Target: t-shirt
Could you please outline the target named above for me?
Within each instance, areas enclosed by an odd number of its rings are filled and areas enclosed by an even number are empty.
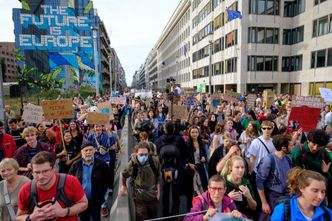
[[[75,203],[82,199],[84,195],[84,191],[79,181],[76,177],[69,175],[67,175],[65,184],[64,189],[64,191],[68,198],[72,200],[73,203]],[[56,189],[58,182],[59,178],[59,174],[56,174],[56,181],[52,187],[48,190],[43,190],[37,187],[38,202],[40,202],[51,201],[54,196],[55,198],[56,193]],[[28,211],[28,201],[30,194],[30,187],[31,181],[23,186],[19,193],[18,202],[18,208],[23,211]],[[69,216],[71,217],[57,218],[57,221],[78,221],[78,220],[77,216]],[[65,208],[64,204],[61,202],[59,202],[62,207]]]
[[[275,152],[275,148],[272,142],[272,138],[271,138],[267,141],[262,137],[264,136],[260,136],[260,137],[253,140],[249,148],[249,153],[255,157],[254,168],[254,170],[257,174],[257,167],[261,159],[271,153],[273,153]],[[266,149],[262,142],[264,142],[264,143],[269,151],[269,153]]]
[[[10,202],[16,214],[17,210],[18,198],[19,191],[24,184],[30,181],[31,180],[24,176],[22,176],[18,184],[15,189],[11,192],[8,192],[10,198]],[[4,195],[4,181],[1,181],[0,184],[0,220],[3,221],[10,221],[10,216],[8,210],[6,206]]]

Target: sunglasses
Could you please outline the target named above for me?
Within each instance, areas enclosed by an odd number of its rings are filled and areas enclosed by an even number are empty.
[[[273,128],[269,127],[263,127],[262,130],[271,130]]]

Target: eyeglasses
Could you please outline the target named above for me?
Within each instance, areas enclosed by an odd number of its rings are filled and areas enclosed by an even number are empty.
[[[35,175],[40,175],[40,174],[44,175],[50,172],[53,168],[54,167],[51,168],[46,170],[38,171],[33,171],[32,173]]]
[[[262,130],[271,130],[273,128],[269,127],[262,127]]]
[[[218,192],[216,191],[220,192],[224,191],[224,188],[213,187],[209,187],[210,190],[214,192]]]

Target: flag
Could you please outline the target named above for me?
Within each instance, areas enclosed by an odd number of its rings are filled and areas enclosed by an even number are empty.
[[[229,21],[231,21],[237,18],[242,19],[242,16],[240,11],[233,10],[229,9],[227,9]]]

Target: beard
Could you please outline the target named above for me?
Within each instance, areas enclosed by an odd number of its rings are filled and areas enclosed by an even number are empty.
[[[83,160],[86,161],[92,161],[94,158],[93,154],[92,156],[85,156],[83,157],[82,155]]]

